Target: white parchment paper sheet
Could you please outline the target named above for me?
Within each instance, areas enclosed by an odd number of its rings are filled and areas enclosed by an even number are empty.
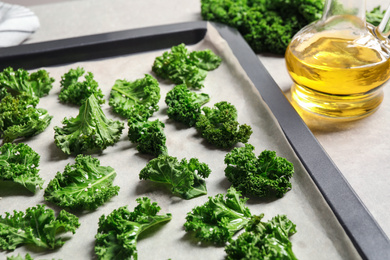
[[[293,189],[280,199],[250,199],[247,203],[253,214],[265,213],[265,221],[279,214],[286,214],[297,226],[297,233],[291,237],[294,252],[299,259],[359,259],[357,252],[292,150],[273,116],[227,46],[226,42],[220,37],[214,28],[210,27],[206,38],[196,45],[187,46],[191,50],[211,49],[223,58],[223,62],[217,70],[208,73],[203,91],[212,97],[207,107],[221,101],[229,101],[237,107],[239,122],[251,125],[254,131],[249,142],[256,147],[256,155],[266,149],[275,150],[278,156],[284,157],[293,162],[296,171],[292,181]],[[36,259],[94,259],[93,247],[99,217],[121,206],[127,205],[131,211],[136,205],[135,198],[146,196],[160,205],[162,209],[161,213],[172,213],[173,217],[170,222],[150,230],[141,236],[137,246],[139,259],[223,259],[225,255],[224,247],[202,246],[193,241],[183,228],[186,213],[196,206],[203,204],[207,199],[207,195],[190,200],[183,200],[170,194],[166,189],[154,183],[139,180],[138,174],[151,158],[138,153],[134,145],[128,142],[126,127],[120,141],[114,146],[108,148],[100,154],[93,154],[101,161],[101,165],[110,165],[118,172],[114,183],[121,188],[119,194],[94,212],[78,213],[81,225],[74,236],[61,248],[52,252],[36,252],[22,246],[13,252],[0,252],[0,257],[29,252]],[[41,155],[40,175],[45,179],[45,187],[58,171],[63,171],[65,165],[74,162],[74,157],[63,154],[54,144],[54,126],[62,126],[63,117],[76,117],[79,108],[60,103],[58,99],[61,76],[71,68],[80,66],[93,73],[101,88],[108,99],[111,88],[116,79],[126,79],[132,81],[148,73],[153,75],[151,68],[155,57],[159,56],[166,50],[158,50],[139,54],[63,65],[45,68],[56,81],[50,95],[41,99],[39,106],[47,109],[54,117],[50,126],[44,133],[25,141]],[[150,119],[160,118],[164,123],[169,154],[179,159],[197,157],[202,162],[206,162],[212,170],[211,176],[207,179],[208,196],[225,193],[230,184],[224,176],[224,157],[228,151],[216,149],[210,146],[199,136],[194,128],[187,128],[170,120],[166,115],[165,94],[174,86],[159,79],[161,90],[160,110]],[[32,195],[12,184],[3,182],[0,186],[0,214],[15,210],[22,210],[40,203],[45,203],[42,190]],[[126,121],[113,113],[107,102],[103,105],[104,111],[109,118]],[[56,206],[48,203],[49,207],[58,210]]]

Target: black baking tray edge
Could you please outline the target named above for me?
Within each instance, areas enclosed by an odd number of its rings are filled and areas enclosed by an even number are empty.
[[[310,175],[342,226],[363,259],[376,260],[390,259],[390,241],[336,166],[298,114],[252,50],[237,30],[221,24],[211,23],[226,41],[243,68],[274,115],[293,149]],[[51,41],[4,48],[0,48],[0,69],[2,70],[7,67],[30,69],[41,67],[128,54],[170,48],[181,43],[194,44],[202,40],[207,32],[207,21],[198,21],[120,31]]]

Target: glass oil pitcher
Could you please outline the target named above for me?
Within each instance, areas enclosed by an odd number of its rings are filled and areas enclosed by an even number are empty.
[[[383,20],[377,28],[367,23],[365,19],[366,9],[364,0],[326,0],[322,19],[305,27],[294,36],[286,51],[285,59],[288,71],[294,83],[291,89],[292,100],[302,108],[317,115],[333,118],[352,119],[357,119],[367,116],[376,111],[383,99],[383,85],[390,77],[390,54],[388,37],[390,33],[389,12],[388,9]]]

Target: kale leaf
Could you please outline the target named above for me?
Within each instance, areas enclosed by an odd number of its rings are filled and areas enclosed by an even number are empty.
[[[158,156],[163,154],[167,154],[166,137],[164,130],[165,124],[158,119],[151,121],[147,120],[145,116],[139,114],[139,118],[135,116],[128,120],[128,137],[131,142],[137,144],[137,149],[140,153],[149,154],[154,156]],[[146,112],[144,115],[149,113]],[[140,110],[136,110],[139,112]]]
[[[217,22],[225,24],[235,28],[242,34],[244,38],[254,51],[258,53],[267,53],[284,54],[293,36],[297,33],[305,26],[321,18],[324,7],[324,0],[248,0],[201,0],[201,15],[204,20]],[[366,21],[377,26],[384,16],[384,11],[380,11],[378,6],[371,11],[366,13]]]
[[[288,44],[294,35],[303,27],[312,22],[321,18],[324,5],[324,0],[297,0],[293,1],[285,0],[253,0],[249,1],[245,0],[201,0],[201,13],[204,20],[214,21],[226,24],[237,29],[242,35],[255,52],[269,52],[277,54],[284,54]]]
[[[247,143],[252,133],[251,127],[245,124],[240,125],[237,120],[237,111],[235,106],[225,101],[221,101],[223,102],[215,103],[214,108],[206,107],[202,108],[203,113],[199,115],[198,119],[195,126],[200,133],[210,144],[214,145],[219,148],[229,148],[238,143],[238,142]]]
[[[138,204],[131,213],[126,206],[116,209],[107,216],[103,215],[100,217],[98,225],[98,232],[96,235],[95,252],[100,260],[105,259],[116,260],[137,259],[138,252],[136,248],[139,236],[142,232],[151,227],[171,220],[172,216],[170,213],[162,215],[156,215],[161,209],[156,202],[151,203],[150,199],[146,197],[136,199]]]
[[[191,158],[188,162],[185,158],[179,162],[176,157],[166,155],[162,155],[152,160],[140,171],[139,178],[142,180],[148,180],[169,185],[173,194],[176,194],[185,199],[189,199],[207,194],[206,184],[203,178],[207,178],[211,172],[211,171],[207,164],[198,162],[200,161],[196,158]]]
[[[36,205],[38,206],[28,208],[25,212],[19,211],[20,212],[14,211],[14,214],[6,212],[4,217],[0,215],[0,249],[11,251],[24,244],[29,244],[46,249],[55,249],[62,246],[65,242],[62,238],[57,236],[61,233],[68,232],[75,233],[76,230],[80,225],[77,217],[72,214],[62,210],[56,218],[55,216],[55,212],[44,205]]]
[[[104,96],[96,81],[92,72],[87,72],[86,75],[84,68],[78,67],[75,69],[71,69],[61,77],[61,82],[60,80],[61,88],[59,98],[61,102],[73,104],[78,105],[82,105],[93,93],[98,103],[101,104],[105,103]],[[78,79],[85,74],[83,82]]]
[[[164,52],[163,55],[156,58],[152,67],[152,71],[156,73],[156,75],[164,79],[168,79],[177,84],[184,84],[189,88],[199,89],[204,87],[204,81],[207,75],[207,71],[213,70],[219,67],[222,59],[210,50],[195,51],[191,52],[186,48],[185,43],[172,47],[170,52],[168,51]]]
[[[26,257],[24,257],[19,254],[16,256],[7,256],[7,260],[34,260],[31,256],[31,255],[27,253],[25,256]]]
[[[292,188],[290,181],[294,172],[293,164],[284,158],[276,156],[276,152],[274,151],[264,150],[257,158],[254,152],[254,146],[249,144],[245,144],[245,147],[234,148],[231,152],[226,155],[224,161],[227,166],[225,169],[225,175],[235,188],[241,191],[245,194],[249,194],[261,197],[267,197],[274,194],[278,197],[281,197]]]
[[[224,244],[232,238],[234,234],[245,227],[249,222],[252,216],[249,208],[245,206],[247,199],[245,198],[241,198],[241,193],[233,187],[228,189],[227,194],[218,194],[214,197],[209,197],[208,201],[202,205],[194,208],[191,212],[187,213],[186,220],[184,226],[186,232],[194,232],[197,239],[203,242],[210,242],[221,245]]]
[[[64,126],[61,128],[57,126],[54,127],[55,135],[55,143],[64,153],[69,154],[73,153],[77,154],[89,151],[103,150],[119,141],[124,125],[122,122],[112,120],[106,117],[95,96],[96,95],[91,95],[80,107],[78,116],[75,118],[65,118],[63,121]]]
[[[24,91],[19,94],[14,96],[6,91],[1,93],[4,95],[0,102],[0,137],[3,138],[3,142],[11,142],[19,138],[27,138],[38,134],[44,131],[49,125],[52,119],[52,116],[48,114],[48,110],[41,108],[36,108],[39,101],[39,98],[32,96]]]
[[[230,244],[225,247],[225,251],[227,254],[226,260],[251,259],[274,259],[293,260],[297,260],[292,250],[292,244],[289,239],[290,236],[296,233],[296,225],[284,215],[279,215],[266,222],[260,222],[264,215],[263,214],[259,216],[253,217],[246,227],[244,232],[236,239],[230,241]]]
[[[51,180],[45,190],[44,196],[45,200],[54,203],[60,207],[79,210],[80,209],[93,210],[104,204],[107,201],[114,196],[118,194],[119,186],[113,186],[113,182],[116,176],[115,170],[109,166],[100,166],[100,161],[96,158],[89,156],[79,155],[75,158],[75,163],[66,165],[63,173],[58,172],[53,180]]]
[[[45,70],[39,70],[30,74],[25,70],[20,68],[15,71],[12,67],[8,67],[3,70],[0,74],[0,89],[4,88],[13,94],[17,94],[26,93],[33,97],[41,98],[49,93],[52,88],[52,84],[55,80],[49,76],[49,73]]]
[[[198,93],[191,91],[183,84],[176,86],[166,94],[165,102],[168,107],[167,113],[170,118],[178,122],[180,122],[188,126],[194,126],[198,118],[201,113],[201,107],[205,104],[210,101],[210,96],[205,93]]]
[[[7,256],[7,259],[5,260],[34,260],[29,253],[25,253],[27,254],[23,257],[21,254],[19,254],[16,256]],[[55,260],[53,257],[51,260]],[[41,259],[44,260],[46,259]],[[59,260],[61,260],[60,258]]]
[[[125,80],[116,80],[115,84],[112,88],[110,94],[109,105],[112,106],[114,111],[124,117],[128,118],[135,112],[131,112],[135,107],[141,107],[150,110],[150,116],[159,109],[158,105],[157,105],[160,99],[160,89],[158,81],[152,76],[146,73],[144,78],[138,79],[132,82]]]
[[[26,144],[22,143],[16,144],[10,143],[6,143],[2,146],[0,146],[0,180],[7,181],[12,181],[21,185],[30,191],[36,193],[37,187],[41,188],[44,182],[42,178],[38,175],[39,171],[38,167],[39,167],[40,158],[39,154],[34,151],[31,147]]]

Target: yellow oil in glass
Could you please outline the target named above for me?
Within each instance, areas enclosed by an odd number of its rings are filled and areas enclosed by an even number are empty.
[[[304,109],[317,114],[332,117],[345,118],[364,117],[375,111],[383,99],[382,85],[390,78],[390,64],[387,51],[377,44],[370,44],[370,37],[357,40],[346,38],[342,35],[338,36],[319,33],[307,41],[292,41],[286,52],[285,58],[288,71],[294,82],[291,91],[292,98],[298,105]]]

